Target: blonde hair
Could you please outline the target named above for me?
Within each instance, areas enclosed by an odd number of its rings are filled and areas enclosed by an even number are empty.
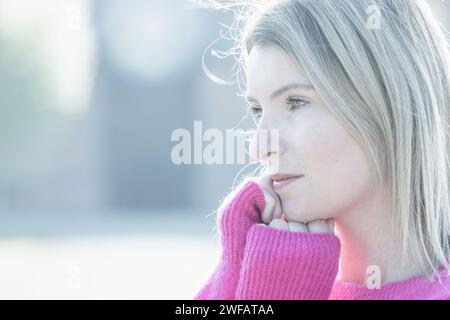
[[[449,199],[450,165],[448,154],[450,150],[449,126],[450,90],[450,63],[448,47],[441,27],[434,18],[427,3],[422,0],[293,0],[271,1],[199,1],[211,7],[230,11],[235,14],[234,24],[229,28],[231,39],[237,40],[228,53],[235,54],[242,71],[246,71],[245,66],[252,47],[270,45],[279,47],[298,63],[332,113],[345,127],[366,152],[374,170],[375,182],[391,191],[394,224],[392,231],[402,245],[402,258],[410,257],[431,280],[442,265],[449,270],[450,242],[450,203]]]

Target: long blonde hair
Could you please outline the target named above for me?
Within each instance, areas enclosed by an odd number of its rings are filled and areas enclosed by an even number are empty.
[[[243,73],[249,53],[254,46],[274,45],[282,49],[299,64],[332,113],[345,127],[366,152],[371,162],[376,182],[389,190],[392,197],[393,218],[395,222],[391,231],[402,243],[402,258],[411,257],[430,278],[443,266],[449,269],[448,258],[450,254],[450,163],[448,155],[450,151],[450,61],[447,43],[441,27],[434,18],[428,5],[424,0],[293,0],[271,1],[226,1],[200,0],[195,2],[230,11],[235,14],[235,21],[229,30],[236,45],[228,52],[235,55]]]

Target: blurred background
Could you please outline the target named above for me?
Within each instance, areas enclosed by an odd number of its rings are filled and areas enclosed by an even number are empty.
[[[227,81],[234,81],[233,58],[222,59],[213,50],[227,50],[233,43],[224,39],[213,43],[225,29],[219,22],[230,24],[232,16],[196,8],[183,0],[39,0],[0,0],[0,299],[191,299],[207,279],[218,261],[220,245],[214,229],[215,218],[212,214],[244,165],[175,165],[171,159],[171,151],[176,143],[170,140],[172,132],[181,127],[193,132],[194,121],[202,120],[203,129],[216,128],[224,133],[227,128],[251,126],[251,120],[245,117],[245,102],[238,95],[239,86],[218,84],[210,79],[202,66],[203,52],[206,65],[213,74]],[[450,0],[429,0],[438,19],[450,31]]]

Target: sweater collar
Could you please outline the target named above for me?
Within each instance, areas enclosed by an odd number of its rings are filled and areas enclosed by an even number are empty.
[[[401,299],[438,299],[441,297],[450,298],[450,275],[443,266],[438,272],[440,278],[440,282],[436,274],[432,281],[423,275],[415,276],[404,280],[396,281],[384,284],[379,288],[369,288],[365,285],[348,282],[338,279],[334,283],[331,295],[331,299],[355,299],[370,300],[377,299],[382,300]]]

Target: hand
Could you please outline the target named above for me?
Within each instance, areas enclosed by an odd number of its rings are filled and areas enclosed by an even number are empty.
[[[269,175],[263,175],[256,179],[256,181],[260,186],[263,192],[266,204],[261,216],[261,220],[270,227],[282,230],[295,232],[316,233],[334,233],[334,220],[332,219],[316,220],[305,223],[294,221],[289,221],[287,217],[282,212],[282,202],[278,194],[273,191],[272,180]]]
[[[255,180],[260,187],[264,195],[265,205],[263,212],[261,214],[261,219],[265,224],[269,224],[272,220],[276,219],[280,219],[282,216],[282,206],[280,197],[273,191],[272,180],[269,175],[265,174],[260,176]]]
[[[269,227],[270,227],[282,230],[295,232],[314,233],[334,233],[334,220],[332,219],[320,220],[316,220],[305,223],[298,222],[292,221],[287,221],[284,219],[274,219],[269,223]]]
[[[218,210],[217,223],[220,228],[220,234],[223,251],[223,258],[227,261],[237,264],[241,263],[245,248],[246,235],[251,226],[261,222],[261,212],[265,212],[265,197],[262,190],[257,182],[252,179],[246,179],[225,198]]]

